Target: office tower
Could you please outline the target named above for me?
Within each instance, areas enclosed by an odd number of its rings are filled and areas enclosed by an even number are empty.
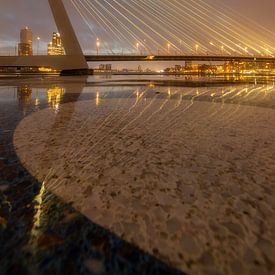
[[[32,30],[27,27],[26,27],[20,31],[20,42],[18,45],[18,55],[21,56],[29,56],[33,55],[33,51],[32,46],[33,37]]]
[[[54,32],[52,36],[52,40],[48,45],[48,55],[64,55],[65,53],[62,43],[62,41],[61,37],[59,33]]]

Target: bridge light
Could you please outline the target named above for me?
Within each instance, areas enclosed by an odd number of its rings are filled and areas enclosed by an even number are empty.
[[[196,53],[197,55],[198,53],[199,45],[197,44],[195,45]]]
[[[99,52],[100,42],[99,38],[97,38],[96,43],[97,55],[99,55]]]
[[[169,42],[167,45],[168,54],[170,54],[170,50],[171,44]]]
[[[139,55],[139,43],[137,41],[136,46],[137,52]]]
[[[41,39],[38,35],[37,40],[37,56],[39,53],[40,39]]]

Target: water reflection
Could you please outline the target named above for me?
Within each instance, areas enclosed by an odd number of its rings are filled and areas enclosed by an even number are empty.
[[[97,88],[96,95],[96,106],[99,106],[100,102],[100,99],[99,95],[100,93],[98,89]]]
[[[47,91],[48,101],[49,106],[55,110],[57,112],[58,112],[61,99],[65,92],[65,89],[60,87],[53,87],[55,88],[51,88]]]
[[[225,104],[227,103],[251,105],[275,108],[275,87],[274,83],[262,84],[252,85],[254,84],[247,84],[224,87],[184,87],[176,86],[162,87],[151,83],[147,86],[123,86],[86,86],[85,82],[71,87],[64,85],[55,85],[48,88],[41,87],[37,87],[33,85],[23,85],[16,88],[17,99],[19,108],[22,110],[24,115],[32,108],[39,110],[41,106],[48,107],[52,109],[56,112],[60,111],[61,104],[69,102],[76,102],[80,100],[85,100],[94,99],[97,107],[100,105],[103,98],[118,98],[135,97],[138,102],[142,97],[145,101],[149,98],[156,97],[158,99],[164,98],[177,101],[184,100],[188,100],[192,99],[196,101],[207,101]],[[1,101],[1,93],[0,98]]]
[[[23,111],[24,115],[26,112],[27,108],[31,105],[32,101],[32,89],[31,87],[26,85],[27,86],[18,87],[17,90],[17,97],[19,106]]]
[[[40,100],[38,96],[36,96],[35,101],[35,103],[34,103],[36,107],[39,107],[40,103]]]

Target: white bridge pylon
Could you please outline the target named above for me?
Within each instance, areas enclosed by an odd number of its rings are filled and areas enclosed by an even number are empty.
[[[61,36],[66,54],[58,56],[44,56],[40,55],[36,56],[4,56],[0,57],[0,66],[7,67],[50,67],[54,69],[62,71],[79,70],[88,70],[88,65],[77,38],[69,18],[62,0],[48,0],[57,28]]]

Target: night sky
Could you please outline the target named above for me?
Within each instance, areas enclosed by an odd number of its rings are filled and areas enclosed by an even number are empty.
[[[33,31],[34,37],[41,36],[41,49],[46,49],[46,44],[50,41],[51,33],[56,30],[54,22],[48,6],[47,0],[0,0],[0,27],[0,54],[7,54],[7,52],[13,53],[15,46],[18,42],[20,29],[25,26],[29,26]],[[207,0],[210,3],[216,3],[216,5],[222,2],[243,15],[248,17],[272,31],[275,31],[275,19],[274,15],[275,7],[275,0]],[[73,24],[79,38],[81,44],[84,51],[89,52],[94,45],[94,37],[72,6],[69,0],[64,0],[65,4],[70,15]]]

